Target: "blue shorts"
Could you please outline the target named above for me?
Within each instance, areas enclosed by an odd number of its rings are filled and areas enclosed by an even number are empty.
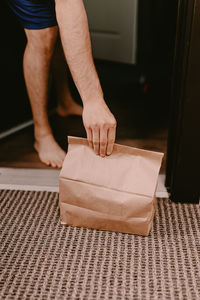
[[[8,4],[13,11],[17,16],[20,22],[24,28],[31,29],[40,29],[55,26],[57,25],[55,9],[55,0],[7,0]]]

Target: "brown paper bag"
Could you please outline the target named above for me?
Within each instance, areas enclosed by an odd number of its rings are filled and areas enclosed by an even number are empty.
[[[59,199],[61,223],[75,226],[91,228],[143,235],[147,236],[151,230],[154,215],[157,204],[155,194],[160,166],[164,153],[143,150],[118,144],[114,144],[114,149],[112,154],[103,158],[95,154],[93,150],[89,147],[87,139],[69,136],[68,139],[68,151],[59,178],[60,192]]]

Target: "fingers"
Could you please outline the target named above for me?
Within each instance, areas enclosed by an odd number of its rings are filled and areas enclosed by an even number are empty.
[[[93,129],[93,142],[94,150],[96,154],[100,154],[103,158],[104,157],[107,155],[112,155],[110,154],[114,151],[113,150],[116,134],[116,125],[114,124],[113,126],[113,124],[109,126],[104,126],[100,127],[100,130],[95,129],[94,131]],[[94,139],[95,136],[95,141]]]
[[[86,127],[85,130],[86,128],[87,137],[89,144],[89,145],[93,150],[93,143],[92,139],[93,135],[92,134],[92,130],[90,128]]]
[[[87,137],[89,144],[89,146],[93,149],[96,154],[101,154],[99,153],[100,147],[100,129],[96,126],[95,126],[91,128],[87,127],[84,129],[86,129]]]
[[[108,131],[108,137],[107,150],[106,154],[109,155],[112,153],[115,140],[116,134],[116,127],[110,127]]]
[[[100,154],[103,158],[106,154],[107,140],[107,136],[108,130],[107,128],[101,128],[100,131]]]
[[[112,154],[116,135],[116,121],[109,124],[105,124],[97,125],[89,127],[85,127],[89,144],[89,146],[93,149],[96,154],[101,156],[104,157],[107,155],[111,155],[111,152]]]
[[[98,156],[99,154],[99,147],[100,149],[99,145],[100,137],[100,132],[99,127],[95,126],[97,127],[94,127],[92,131],[93,139],[93,147],[94,151]]]

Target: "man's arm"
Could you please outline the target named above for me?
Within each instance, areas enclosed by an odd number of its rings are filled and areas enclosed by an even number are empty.
[[[94,149],[95,153],[104,156],[112,153],[116,132],[116,121],[113,115],[110,111],[104,100],[103,92],[100,83],[93,60],[92,54],[91,43],[86,12],[82,0],[56,0],[56,13],[62,44],[66,59],[74,81],[81,97],[83,104],[83,121],[87,134],[89,145]]]

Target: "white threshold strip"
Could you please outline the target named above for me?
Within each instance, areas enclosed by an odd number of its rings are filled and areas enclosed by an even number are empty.
[[[40,191],[59,192],[59,176],[60,170],[50,169],[33,169],[11,168],[0,168],[0,189],[18,190],[33,191]],[[160,174],[158,178],[158,183],[156,193],[156,197],[163,198],[169,198],[169,194],[165,186],[165,174]]]

